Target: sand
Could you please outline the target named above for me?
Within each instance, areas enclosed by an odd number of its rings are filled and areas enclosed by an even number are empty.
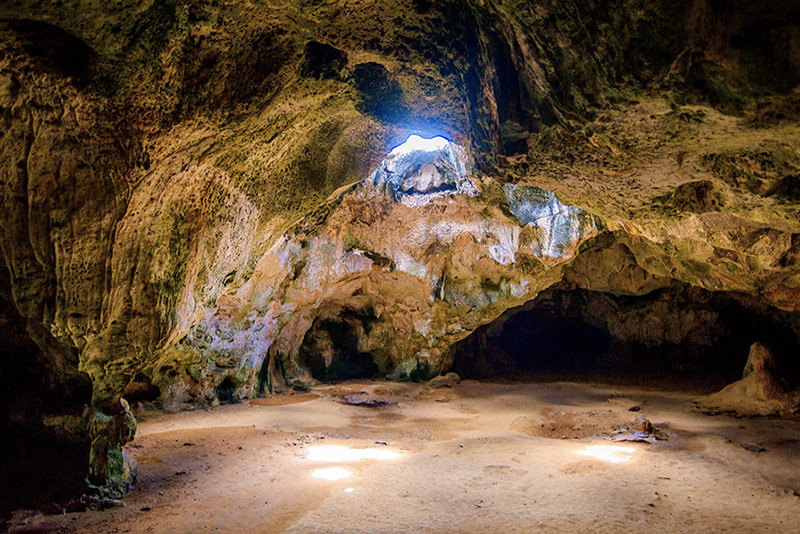
[[[138,460],[140,480],[121,508],[47,516],[18,513],[10,532],[129,533],[366,533],[695,532],[800,532],[800,419],[710,417],[694,409],[691,394],[583,384],[491,384],[466,381],[452,388],[435,389],[426,385],[360,382],[314,388],[311,395],[223,406],[204,411],[146,415],[128,452]],[[614,429],[632,422],[643,415],[670,437],[652,444],[611,441]],[[380,408],[345,405],[345,396],[362,393],[397,403]],[[374,457],[326,462],[315,458],[320,452],[340,454],[350,451]],[[313,477],[319,469],[346,469],[347,477],[333,481]],[[611,454],[605,460],[588,454]]]

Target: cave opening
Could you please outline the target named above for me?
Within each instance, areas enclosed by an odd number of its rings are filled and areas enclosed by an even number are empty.
[[[370,318],[362,315],[346,313],[336,317],[317,320],[306,334],[299,351],[300,358],[305,364],[315,380],[328,383],[360,378],[365,379],[374,378],[380,371],[372,353],[359,346],[359,339],[365,339],[365,333],[370,327]]]
[[[451,144],[449,140],[441,136],[436,136],[429,138],[424,138],[419,135],[413,134],[408,137],[406,141],[395,147],[389,152],[389,156],[400,156],[410,154],[416,152],[434,152],[446,149]]]
[[[774,353],[783,377],[793,386],[800,382],[800,343],[797,336],[799,322],[796,312],[784,312],[770,307],[755,297],[729,292],[711,292],[681,284],[639,296],[621,295],[562,287],[549,288],[524,306],[508,311],[494,322],[478,329],[453,347],[453,371],[465,378],[488,380],[601,382],[611,384],[658,387],[677,390],[714,391],[741,378],[751,345],[756,342],[764,343]]]
[[[239,385],[233,377],[227,375],[215,388],[215,396],[222,402],[229,402],[234,403],[240,401],[236,394]]]
[[[153,384],[151,378],[142,372],[136,374],[131,382],[127,385],[123,391],[123,396],[131,405],[144,404],[156,401],[160,396],[160,388]]]

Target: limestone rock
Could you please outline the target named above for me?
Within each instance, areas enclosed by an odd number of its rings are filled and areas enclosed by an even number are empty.
[[[634,429],[638,432],[645,434],[652,434],[654,429],[652,423],[647,419],[643,417],[637,417],[634,422]]]
[[[784,380],[776,373],[776,367],[774,357],[769,349],[761,343],[754,343],[751,348],[742,379],[728,386],[722,390],[699,400],[698,405],[703,409],[709,411],[732,412],[742,416],[790,414],[800,410],[800,392],[794,391],[787,391]]]
[[[359,103],[360,110],[379,119],[387,121],[394,121],[400,118],[405,112],[406,108],[404,100],[403,90],[397,80],[383,64],[371,61],[355,65],[351,77],[352,82],[361,99]]]
[[[742,378],[745,378],[754,372],[765,372],[773,375],[777,375],[778,367],[774,354],[767,346],[759,342],[755,342],[750,348],[747,361],[743,371]]]
[[[438,388],[452,388],[457,385],[461,382],[461,378],[457,373],[449,372],[444,375],[431,379],[428,383],[431,387]]]
[[[698,213],[702,213],[710,211],[719,211],[725,204],[724,195],[718,186],[713,182],[709,180],[701,180],[682,184],[673,191],[671,201],[677,210],[682,211]]]
[[[338,78],[340,73],[347,63],[347,53],[326,43],[322,43],[312,40],[306,43],[302,62],[300,66],[300,71],[303,76],[311,77],[320,79],[325,78]]]
[[[506,0],[395,3],[356,1],[346,11],[338,2],[274,3],[151,2],[144,9],[86,3],[22,1],[0,4],[0,234],[2,238],[2,331],[14,332],[1,357],[3,377],[23,375],[43,404],[10,395],[9,410],[23,412],[25,425],[14,429],[14,445],[28,432],[63,439],[77,458],[91,456],[93,482],[115,482],[124,464],[117,453],[133,429],[121,396],[154,386],[165,409],[188,409],[259,394],[270,387],[314,384],[313,370],[359,367],[395,378],[426,380],[450,368],[450,346],[561,281],[582,289],[624,296],[643,295],[678,283],[713,291],[743,292],[789,314],[800,309],[796,199],[798,132],[791,88],[798,58],[768,30],[772,21],[796,21],[791,1],[765,10],[762,3],[699,2],[689,14],[681,3],[569,5],[539,0],[524,9]],[[713,194],[676,214],[657,200],[687,184],[706,180],[727,186],[724,210],[709,209]],[[386,156],[412,133],[444,135],[455,143],[433,155],[413,156],[394,175]],[[689,107],[674,110],[666,99],[633,95],[655,79]],[[771,104],[737,121],[718,109],[748,112],[745,103],[761,95]],[[43,423],[51,406],[70,423],[63,435]],[[334,346],[315,361],[310,348],[326,346],[325,335]],[[674,50],[674,42],[697,43],[689,52]],[[728,26],[697,24],[698,20],[730,22]],[[729,53],[732,38],[747,49]],[[86,473],[69,478],[79,488]],[[676,171],[675,153],[686,153]],[[681,324],[667,334],[686,334]]]

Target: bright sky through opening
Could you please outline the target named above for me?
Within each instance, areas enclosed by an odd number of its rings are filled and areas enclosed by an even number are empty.
[[[395,156],[409,154],[416,151],[433,152],[447,147],[450,142],[446,139],[440,136],[434,137],[430,139],[425,139],[417,135],[411,135],[406,142],[394,148],[390,153],[390,155]]]

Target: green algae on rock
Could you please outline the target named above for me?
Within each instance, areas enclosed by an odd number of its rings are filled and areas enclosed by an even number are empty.
[[[17,332],[1,369],[22,370],[33,391],[63,390],[63,414],[47,403],[27,406],[10,442],[16,450],[26,431],[57,438],[86,461],[93,483],[117,485],[124,466],[117,454],[134,429],[121,397],[131,381],[160,389],[160,403],[169,410],[206,406],[343,376],[352,372],[420,381],[449,368],[453,343],[559,282],[616,295],[642,295],[677,282],[713,291],[745,292],[791,317],[800,309],[797,189],[797,54],[782,41],[797,28],[797,2],[624,1],[571,4],[549,0],[322,2],[121,2],[106,4],[68,0],[52,4],[23,1],[0,6],[0,232],[3,238],[2,317]],[[383,158],[410,135],[443,135],[454,142],[443,152],[391,176]],[[46,425],[53,411],[71,420],[61,433]],[[335,359],[344,358],[341,372],[326,374]],[[379,196],[374,177],[392,193]],[[739,37],[759,34],[758,47]],[[7,399],[10,406],[27,405],[21,397]],[[782,31],[767,31],[780,19]]]

